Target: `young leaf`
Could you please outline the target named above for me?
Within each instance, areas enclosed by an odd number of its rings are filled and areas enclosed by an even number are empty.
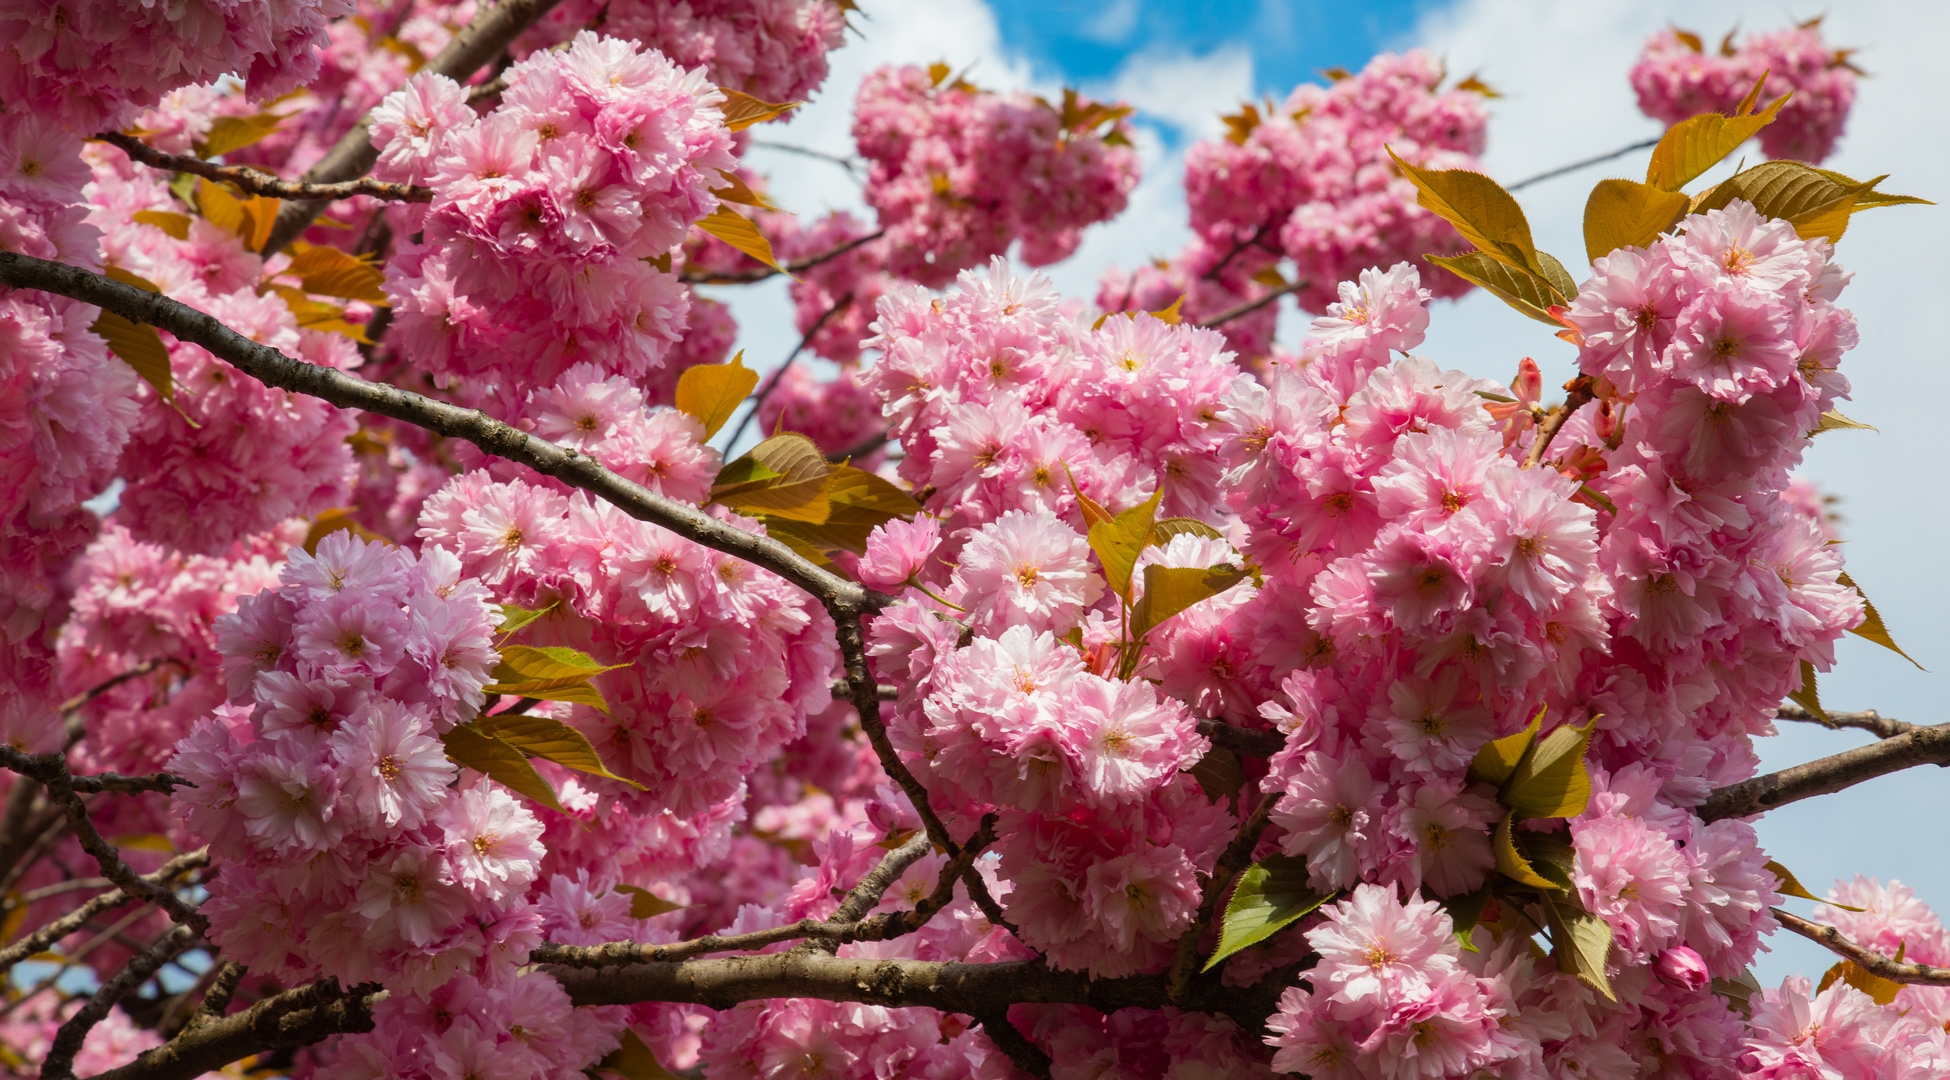
[[[628,884],[617,884],[614,890],[632,896],[630,916],[635,919],[645,919],[675,911],[684,910],[687,905],[680,905],[664,899],[642,887]]]
[[[752,189],[746,181],[736,173],[728,170],[719,169],[718,171],[727,184],[724,188],[714,189],[713,194],[722,202],[728,202],[781,212],[786,212]]]
[[[906,492],[877,474],[851,466],[840,466],[835,471],[828,496],[836,508],[846,506],[879,514],[888,520],[895,517],[909,519],[924,512],[924,508]]]
[[[1108,510],[1082,492],[1077,484],[1073,473],[1065,462],[1063,466],[1086,525],[1086,530],[1093,529],[1097,524],[1113,522],[1114,517]]]
[[[1179,325],[1183,320],[1181,311],[1186,295],[1182,294],[1165,309],[1148,313],[1170,325]]]
[[[769,241],[753,222],[725,206],[721,206],[710,215],[695,222],[696,227],[717,238],[758,261],[784,274],[784,268],[777,262]]]
[[[1175,536],[1187,534],[1209,539],[1225,540],[1224,534],[1214,527],[1192,518],[1178,517],[1158,519],[1153,526],[1151,541],[1152,546],[1165,547]]]
[[[1701,114],[1675,124],[1665,134],[1655,149],[1647,173],[1646,184],[1662,190],[1677,191],[1715,165],[1773,120],[1791,93],[1773,101],[1762,113],[1731,117],[1715,113]]]
[[[1858,586],[1845,570],[1837,576],[1839,583],[1856,591],[1863,601],[1865,615],[1864,622],[1848,631],[1896,652],[1922,671],[1928,671],[1895,643],[1882,618],[1859,585]]]
[[[1568,298],[1558,296],[1549,282],[1540,275],[1514,268],[1481,252],[1474,252],[1452,257],[1425,255],[1427,261],[1447,269],[1468,281],[1485,289],[1528,317],[1560,329],[1564,325],[1548,313],[1550,307],[1570,302]]]
[[[1113,520],[1092,525],[1088,535],[1089,546],[1097,555],[1111,589],[1125,602],[1129,602],[1131,577],[1138,557],[1149,543],[1158,505],[1162,501],[1163,492],[1161,486],[1150,499],[1117,515]]]
[[[1490,888],[1485,886],[1471,893],[1449,897],[1439,902],[1451,917],[1453,930],[1459,944],[1465,951],[1481,952],[1471,941],[1472,931],[1478,924],[1491,896]]]
[[[538,619],[546,615],[558,606],[560,602],[553,602],[540,609],[527,609],[507,604],[496,605],[500,612],[502,620],[496,631],[505,639]]]
[[[1780,883],[1776,890],[1783,895],[1811,900],[1844,910],[1860,913],[1866,909],[1858,907],[1837,903],[1811,893],[1787,867],[1777,861],[1769,860],[1764,866],[1776,876]]]
[[[1468,771],[1469,782],[1487,782],[1500,787],[1509,781],[1518,764],[1529,751],[1538,734],[1545,709],[1541,708],[1528,726],[1520,732],[1489,742],[1479,749]]]
[[[836,471],[811,439],[796,433],[783,433],[764,440],[746,454],[722,468],[711,490],[711,500],[743,512],[753,512],[814,524],[825,523],[831,512],[829,492]]]
[[[483,733],[513,746],[529,757],[545,759],[569,769],[622,782],[643,791],[643,785],[615,774],[608,769],[591,743],[579,730],[558,720],[524,714],[502,716],[489,715],[479,718],[478,725]]]
[[[723,109],[725,124],[729,130],[736,132],[759,123],[770,121],[799,106],[803,102],[771,103],[733,89],[720,87],[720,92],[727,98]]]
[[[1516,832],[1513,827],[1512,840],[1531,869],[1561,890],[1571,892],[1575,887],[1572,875],[1575,858],[1573,846],[1563,834],[1540,832]]]
[[[683,371],[679,378],[674,397],[675,407],[697,419],[705,428],[704,439],[712,438],[729,420],[739,405],[755,388],[759,378],[758,374],[742,365],[742,349],[728,364],[694,365]]]
[[[1153,629],[1175,615],[1200,602],[1220,594],[1251,576],[1248,570],[1227,564],[1206,568],[1188,567],[1168,567],[1152,564],[1145,567],[1144,592],[1131,614],[1131,633],[1134,639],[1141,640]]]
[[[1515,269],[1542,276],[1543,268],[1537,257],[1527,220],[1515,198],[1488,176],[1468,170],[1427,170],[1407,163],[1389,149],[1390,156],[1418,189],[1418,204],[1455,225],[1457,231],[1483,253]]]
[[[170,212],[151,210],[143,210],[132,215],[132,220],[139,223],[152,225],[161,229],[173,238],[179,240],[187,240],[192,219],[188,215]]]
[[[440,737],[450,760],[459,766],[472,769],[509,788],[557,811],[564,811],[553,789],[537,772],[520,750],[502,740],[484,734],[472,724],[462,724],[451,729]]]
[[[676,1076],[663,1067],[654,1054],[634,1031],[625,1029],[619,1048],[602,1059],[594,1068],[599,1071],[614,1073],[626,1080],[679,1080]]]
[[[1335,894],[1314,892],[1309,886],[1307,866],[1303,858],[1274,854],[1247,868],[1241,875],[1229,901],[1222,921],[1219,944],[1204,966],[1207,971],[1232,954],[1263,941],[1317,909]]]
[[[1539,873],[1517,847],[1514,840],[1513,827],[1514,815],[1506,815],[1497,826],[1493,834],[1493,851],[1497,870],[1519,884],[1542,890],[1558,890],[1560,886]]]
[[[167,402],[173,402],[175,393],[168,353],[155,328],[134,322],[103,308],[98,318],[90,327],[91,331],[104,340],[110,352],[127,363]]]
[[[578,650],[565,647],[537,647],[516,645],[502,648],[500,663],[492,673],[498,681],[535,680],[566,678],[587,678],[600,673],[628,666],[624,664],[602,664]]]
[[[483,687],[484,691],[509,696],[530,697],[542,700],[588,705],[606,713],[608,709],[606,701],[585,675],[547,679],[522,679],[489,683]]]
[[[1801,681],[1799,688],[1789,694],[1790,699],[1801,706],[1823,723],[1832,725],[1830,719],[1820,703],[1817,684],[1817,674],[1811,661],[1803,660],[1800,665]]]
[[[1529,753],[1520,760],[1500,793],[1500,800],[1511,809],[1512,815],[1527,818],[1573,817],[1583,812],[1591,794],[1591,780],[1585,758],[1592,732],[1590,724],[1580,729],[1566,725],[1557,728],[1533,743]]]
[[[389,546],[396,546],[391,540],[361,525],[352,516],[352,508],[338,507],[320,512],[314,519],[301,545],[307,554],[315,554],[318,544],[326,537],[341,531],[347,531],[365,541],[383,543]]]
[[[1821,414],[1817,427],[1811,435],[1836,430],[1856,429],[1878,431],[1874,426],[1856,421],[1835,410],[1830,410]]]
[[[370,263],[336,248],[320,245],[311,245],[300,249],[293,244],[294,255],[285,273],[300,277],[305,293],[362,301],[381,306],[389,305],[390,301],[384,289],[384,272]]]
[[[1751,998],[1764,991],[1750,970],[1744,970],[1739,976],[1733,979],[1714,979],[1710,986],[1711,993],[1725,998],[1730,1007],[1744,1017],[1751,1017]]]
[[[1472,74],[1457,84],[1453,89],[1459,91],[1468,91],[1477,93],[1487,98],[1498,98],[1505,96],[1481,80],[1478,75]]]
[[[1851,960],[1844,960],[1828,971],[1823,980],[1823,990],[1838,977],[1842,982],[1863,992],[1880,1005],[1890,1005],[1902,988],[1902,984],[1874,974]],[[1899,949],[1898,962],[1906,946],[1906,942]]]
[[[1224,747],[1212,746],[1200,760],[1188,770],[1210,804],[1236,796],[1243,787],[1245,780],[1242,764],[1237,754]]]
[[[1572,974],[1581,982],[1610,1000],[1616,1000],[1607,980],[1606,965],[1613,938],[1612,928],[1603,919],[1580,908],[1570,898],[1558,898],[1546,893],[1542,899],[1552,930],[1554,951],[1559,971]]]
[[[1588,257],[1593,262],[1622,247],[1647,247],[1688,212],[1689,200],[1684,193],[1663,190],[1624,179],[1608,179],[1597,183],[1588,198],[1583,221],[1583,229]]]
[[[217,157],[253,144],[273,134],[285,117],[261,111],[256,115],[241,117],[233,116],[219,117],[213,122],[207,135],[192,146],[199,158]]]
[[[1858,203],[1883,177],[1863,183],[1795,161],[1772,161],[1744,170],[1716,186],[1698,205],[1699,212],[1723,208],[1736,199],[1746,200],[1762,215],[1789,221],[1803,239],[1819,236],[1838,241]]]

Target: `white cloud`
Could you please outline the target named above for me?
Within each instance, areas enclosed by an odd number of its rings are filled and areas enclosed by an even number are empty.
[[[1881,430],[1822,435],[1801,471],[1842,499],[1850,566],[1906,649],[1938,671],[1950,661],[1950,575],[1942,572],[1942,537],[1950,533],[1950,504],[1928,472],[1941,466],[1942,403],[1950,399],[1941,317],[1949,276],[1940,255],[1950,244],[1950,211],[1909,206],[1859,216],[1839,245],[1838,259],[1857,274],[1843,300],[1860,319],[1861,344],[1844,362],[1856,392],[1847,412]],[[1467,0],[1429,16],[1404,40],[1443,54],[1453,72],[1476,70],[1507,96],[1494,102],[1487,167],[1499,177],[1520,178],[1658,133],[1638,111],[1625,77],[1644,37],[1674,22],[1715,38],[1737,22],[1749,30],[1781,25],[1788,16],[1774,0],[1584,0],[1572,5],[1519,0]],[[1950,6],[1886,0],[1860,0],[1833,8],[1822,29],[1831,44],[1864,46],[1856,59],[1875,74],[1862,81],[1846,138],[1828,167],[1863,178],[1890,172],[1889,190],[1942,198],[1950,166],[1950,126],[1938,108],[1942,41],[1950,40]],[[1950,813],[1950,795],[1936,770],[1915,770],[1770,813],[1758,826],[1763,843],[1817,892],[1854,872],[1903,879],[1940,913],[1950,914],[1950,870],[1932,826]],[[1490,297],[1479,294],[1435,313],[1427,354],[1478,374],[1507,377],[1527,352],[1560,380],[1570,375],[1571,353]],[[1822,681],[1822,697],[1831,708],[1871,708],[1927,724],[1943,720],[1944,682],[1857,638],[1838,648],[1838,668]],[[1583,198],[1598,178],[1642,172],[1646,151],[1520,192],[1538,242],[1570,263],[1581,250]],[[1858,745],[1863,737],[1786,723],[1779,738],[1760,740],[1764,769],[1776,769]],[[1757,967],[1763,982],[1826,969],[1833,957],[1800,938],[1782,932]]]
[[[1111,0],[1094,19],[1087,22],[1082,28],[1083,36],[1090,40],[1109,45],[1121,44],[1127,40],[1138,26],[1141,7],[1139,0]]]
[[[1090,87],[1091,92],[1103,97],[1120,98],[1137,107],[1140,118],[1165,123],[1176,129],[1184,139],[1211,138],[1225,131],[1220,115],[1235,111],[1241,102],[1253,98],[1253,64],[1250,51],[1240,43],[1200,56],[1149,50],[1130,56],[1107,83]]]

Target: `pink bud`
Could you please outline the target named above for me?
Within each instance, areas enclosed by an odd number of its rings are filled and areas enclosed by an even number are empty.
[[[1700,954],[1689,947],[1677,946],[1664,951],[1657,960],[1656,969],[1660,979],[1670,985],[1689,991],[1697,991],[1707,986],[1710,981],[1710,976],[1704,961]]]

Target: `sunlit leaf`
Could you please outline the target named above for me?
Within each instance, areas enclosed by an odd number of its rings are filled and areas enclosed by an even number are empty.
[[[175,392],[167,348],[153,327],[130,320],[103,308],[90,330],[105,342],[110,352],[125,362],[166,401],[173,403]]]
[[[1206,568],[1188,567],[1168,567],[1152,564],[1145,567],[1143,594],[1133,609],[1131,617],[1131,633],[1134,639],[1141,640],[1153,629],[1172,617],[1198,603],[1221,594],[1252,575],[1245,568],[1226,564]]]
[[[738,406],[754,389],[759,379],[758,374],[742,365],[742,349],[728,364],[694,365],[683,371],[676,386],[674,400],[675,407],[697,419],[705,428],[704,438],[708,439],[717,433],[734,414]]]
[[[768,122],[803,104],[803,102],[772,103],[730,88],[720,87],[720,92],[727,98],[723,110],[726,127],[735,132],[763,122]]]
[[[1418,204],[1453,224],[1459,233],[1481,252],[1509,266],[1542,277],[1545,271],[1537,256],[1526,217],[1514,197],[1492,179],[1480,173],[1462,169],[1440,170],[1424,169],[1404,161],[1390,149],[1390,156],[1418,189]]]
[[[1558,889],[1568,892],[1575,890],[1573,875],[1575,859],[1574,848],[1565,834],[1533,831],[1517,831],[1513,829],[1512,840],[1531,869]]]
[[[543,758],[569,769],[622,782],[642,790],[644,785],[615,774],[609,770],[589,740],[577,729],[558,720],[524,714],[509,715],[489,715],[479,718],[478,725],[483,734],[502,740],[532,758]]]
[[[1764,866],[1775,875],[1779,882],[1776,890],[1783,895],[1815,901],[1833,907],[1857,913],[1864,912],[1864,908],[1842,904],[1814,894],[1807,889],[1789,869],[1777,861],[1769,860]]]
[[[626,1080],[679,1080],[676,1076],[663,1067],[655,1055],[634,1031],[626,1029],[623,1034],[620,1047],[597,1063],[595,1070],[614,1073]]]
[[[1589,196],[1584,214],[1583,229],[1588,258],[1594,262],[1621,247],[1648,247],[1668,228],[1686,214],[1690,200],[1684,193],[1662,190],[1648,185],[1621,179],[1608,179],[1597,183]]]
[[[1104,507],[1084,494],[1077,483],[1073,473],[1065,461],[1063,467],[1086,524],[1086,532],[1101,523],[1111,523],[1115,517]]]
[[[1880,431],[1872,425],[1856,421],[1835,410],[1830,410],[1821,414],[1818,424],[1813,434],[1836,430],[1846,430],[1850,429]]]
[[[1442,267],[1485,289],[1525,315],[1556,328],[1562,328],[1562,324],[1549,313],[1549,308],[1566,302],[1541,275],[1514,268],[1481,252],[1472,252],[1459,256],[1424,255],[1426,260]]]
[[[1554,818],[1575,816],[1583,812],[1591,794],[1591,780],[1585,757],[1593,730],[1589,725],[1581,729],[1565,725],[1555,729],[1535,741],[1516,767],[1500,792],[1500,800],[1511,809],[1512,815],[1527,818]]]
[[[1608,981],[1606,966],[1613,938],[1612,928],[1600,917],[1581,909],[1571,898],[1544,893],[1541,900],[1551,925],[1555,957],[1559,971],[1573,975],[1580,981],[1609,1000],[1616,1000]]]
[[[1902,984],[1875,974],[1852,960],[1843,960],[1824,977],[1823,989],[1837,977],[1843,982],[1866,994],[1879,1005],[1890,1005],[1902,989]]]
[[[1789,698],[1825,724],[1831,722],[1820,702],[1817,681],[1817,673],[1811,661],[1803,660],[1800,665],[1801,682],[1799,688],[1789,694]]]
[[[676,911],[685,910],[686,905],[677,904],[662,898],[642,887],[628,884],[617,884],[614,890],[632,896],[630,914],[633,919],[646,919]]]
[[[1240,875],[1222,919],[1219,944],[1204,966],[1208,971],[1227,957],[1269,938],[1317,909],[1335,894],[1315,892],[1309,885],[1306,860],[1276,853],[1249,867]]]
[[[132,215],[132,220],[138,223],[151,225],[161,229],[173,238],[179,240],[187,240],[192,220],[187,214],[153,210],[142,210]]]
[[[1493,832],[1493,853],[1497,870],[1519,884],[1543,890],[1556,890],[1560,887],[1554,882],[1540,874],[1518,848],[1514,840],[1513,827],[1514,815],[1506,815]]]
[[[501,660],[492,674],[497,681],[535,680],[578,677],[587,678],[600,673],[628,666],[624,664],[603,664],[579,650],[566,647],[509,645],[500,650]]]
[[[1456,84],[1454,89],[1460,91],[1468,91],[1477,93],[1488,98],[1499,98],[1503,95],[1484,82],[1477,75],[1473,74]]]
[[[1129,603],[1131,578],[1138,558],[1149,543],[1157,509],[1164,495],[1161,486],[1150,499],[1117,515],[1113,520],[1092,525],[1088,535],[1089,546],[1097,555],[1110,588],[1125,602]]]
[[[1157,520],[1153,526],[1151,541],[1152,546],[1165,547],[1171,539],[1179,535],[1192,535],[1207,539],[1226,540],[1225,536],[1217,528],[1196,519],[1183,517],[1170,517]]]
[[[491,682],[483,687],[485,692],[517,697],[528,697],[540,700],[586,705],[608,713],[607,701],[585,675],[547,679],[524,679]]]
[[[1838,583],[1856,591],[1863,601],[1865,616],[1864,620],[1859,626],[1851,628],[1849,632],[1876,643],[1901,655],[1920,670],[1928,671],[1896,644],[1877,610],[1858,584],[1844,571],[1838,575]]]
[[[1521,731],[1487,743],[1479,749],[1468,771],[1468,779],[1472,782],[1487,782],[1500,787],[1508,781],[1536,738],[1546,709],[1540,708],[1527,727]]]
[[[710,215],[695,222],[697,227],[766,265],[784,274],[784,268],[777,262],[769,241],[753,222],[725,206],[721,206]]]
[[[1179,325],[1182,321],[1181,309],[1185,299],[1186,294],[1182,294],[1165,309],[1149,313],[1169,325]]]
[[[216,118],[204,138],[195,142],[193,148],[197,156],[203,158],[218,157],[262,140],[275,132],[285,117],[267,112],[261,112],[250,116],[226,116]]]
[[[743,178],[735,172],[729,170],[717,169],[727,186],[713,190],[713,194],[722,202],[728,202],[781,212],[788,212],[768,200],[749,186]]]
[[[517,632],[533,622],[545,616],[559,605],[559,602],[552,602],[545,607],[538,609],[528,609],[508,604],[496,604],[502,618],[496,632],[505,638]]]
[[[812,440],[797,433],[779,433],[759,443],[751,451],[723,467],[714,482],[710,500],[743,512],[751,512],[816,524],[825,523],[831,512],[829,489],[837,472]]]
[[[456,765],[472,769],[516,792],[558,811],[564,810],[553,789],[539,774],[520,750],[504,741],[484,734],[471,724],[461,724],[440,736],[448,757]]]
[[[384,307],[391,302],[383,288],[385,277],[381,269],[367,261],[336,248],[322,245],[304,245],[294,242],[292,261],[284,273],[299,277],[306,293],[363,301]]]
[[[851,466],[840,466],[835,469],[828,495],[836,509],[843,505],[881,514],[888,519],[896,517],[909,519],[923,512],[923,507],[906,492],[877,474]]]
[[[1774,119],[1791,94],[1777,99],[1759,113],[1733,117],[1711,112],[1695,116],[1671,126],[1654,150],[1646,178],[1647,185],[1667,191],[1677,191],[1718,163]]]

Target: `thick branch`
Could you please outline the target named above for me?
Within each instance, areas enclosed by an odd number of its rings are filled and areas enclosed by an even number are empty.
[[[1873,974],[1897,983],[1943,986],[1950,986],[1950,969],[1915,963],[1902,963],[1847,940],[1836,927],[1815,923],[1775,907],[1771,913],[1786,928],[1823,946],[1833,952],[1853,962]]]
[[[1552,411],[1540,425],[1524,467],[1533,467],[1541,463],[1550,443],[1573,414],[1594,399],[1594,381],[1588,376],[1581,375],[1564,384],[1568,395],[1566,401]]]
[[[98,1075],[91,1080],[190,1080],[251,1055],[275,1048],[308,1045],[338,1033],[359,1033],[373,1030],[372,1009],[385,993],[369,986],[341,992],[335,980],[325,980],[260,1001],[249,1009],[224,1018],[193,1024],[170,1042],[142,1054],[131,1063]]]
[[[1040,1080],[1051,1080],[1052,1059],[1018,1030],[1008,1018],[1005,1009],[976,1017],[982,1029],[994,1045],[1010,1058],[1017,1068]]]
[[[480,8],[472,20],[445,47],[421,68],[463,82],[503,51],[512,40],[560,2],[556,0],[502,0],[497,4]],[[370,139],[370,113],[360,119],[302,179],[304,183],[329,184],[353,180],[366,174],[377,161],[379,152]],[[298,237],[328,204],[320,201],[290,201],[281,207],[262,254],[269,257]]]
[[[50,1045],[40,1073],[42,1080],[68,1080],[74,1076],[73,1063],[89,1031],[104,1019],[115,1005],[138,988],[163,965],[190,948],[199,934],[187,926],[176,926],[148,949],[133,957],[124,968],[100,987],[82,1007],[58,1029]]]
[[[385,200],[417,203],[430,202],[434,192],[429,188],[363,178],[335,183],[313,183],[286,181],[272,174],[247,166],[216,165],[194,156],[163,153],[134,137],[117,132],[105,132],[92,137],[120,148],[132,159],[150,167],[195,175],[215,181],[234,184],[249,194],[289,200],[310,200],[326,202],[362,195]]]
[[[603,468],[593,459],[493,420],[477,410],[467,410],[388,385],[370,383],[337,370],[304,363],[240,335],[211,316],[173,300],[67,265],[0,251],[0,282],[69,296],[168,331],[180,339],[198,345],[269,386],[317,397],[343,408],[354,408],[390,417],[475,444],[488,453],[518,463],[593,494],[629,514],[779,574],[821,600],[831,612],[873,611],[892,600],[811,563],[783,544],[709,516],[696,507],[659,496]]]
[[[1920,725],[1883,717],[1875,710],[1847,713],[1829,711],[1825,720],[1794,704],[1783,704],[1777,711],[1776,718],[1780,720],[1818,724],[1831,728],[1854,728],[1869,731],[1884,739],[1892,738],[1917,729]]]
[[[1950,766],[1950,724],[1916,728],[1882,741],[1717,789],[1696,812],[1705,821],[1752,816],[1797,801],[1838,791],[1870,779],[1920,765]]]
[[[94,897],[73,911],[0,950],[0,973],[7,971],[22,960],[39,952],[81,929],[100,914],[135,900],[128,892],[118,889]],[[141,879],[155,887],[168,888],[175,878],[188,871],[206,865],[209,860],[206,848],[175,857],[155,872]]]
[[[836,258],[884,236],[885,230],[881,229],[847,241],[825,251],[796,260],[790,260],[782,264],[787,274],[795,274]],[[753,270],[726,273],[686,272],[680,274],[680,280],[689,283],[714,284],[747,284],[765,280],[780,273],[769,266]]]
[[[832,922],[853,923],[859,920],[878,903],[892,883],[915,862],[928,852],[932,844],[925,834],[918,832],[900,847],[889,852],[849,893],[831,918]]]

